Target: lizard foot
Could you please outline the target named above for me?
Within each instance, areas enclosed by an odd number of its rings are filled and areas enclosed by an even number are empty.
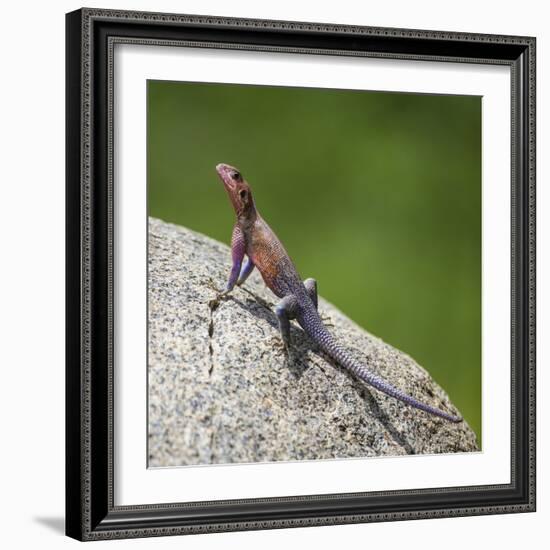
[[[322,322],[327,326],[335,327],[332,321],[332,318],[329,316],[320,315]]]
[[[292,352],[291,351],[290,346],[285,345],[285,343],[278,337],[273,337],[271,342],[270,343],[274,350],[284,353],[287,357],[290,357]]]

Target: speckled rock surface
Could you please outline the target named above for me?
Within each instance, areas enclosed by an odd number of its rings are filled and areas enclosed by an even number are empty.
[[[468,452],[477,450],[475,435],[466,423],[453,424],[411,408],[369,387],[330,361],[296,324],[292,330],[293,354],[288,360],[283,351],[273,310],[276,299],[264,285],[258,273],[254,271],[243,288],[236,288],[230,297],[216,301],[217,289],[223,289],[230,269],[230,250],[226,245],[184,228],[149,218],[149,434],[148,447],[150,468],[202,464],[300,460],[411,454]],[[453,413],[458,412],[445,393],[413,359],[363,330],[321,297],[319,308],[325,322],[338,338],[377,373],[418,399]]]

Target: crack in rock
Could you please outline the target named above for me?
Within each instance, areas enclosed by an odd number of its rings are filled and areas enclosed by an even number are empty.
[[[219,298],[216,297],[208,302],[208,305],[210,313],[210,319],[208,328],[209,348],[210,364],[208,372],[210,378],[214,369],[213,348],[212,344],[214,332],[214,313],[219,306]]]

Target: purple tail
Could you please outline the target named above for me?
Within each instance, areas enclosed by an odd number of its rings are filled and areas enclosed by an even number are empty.
[[[411,406],[454,423],[462,422],[462,418],[445,412],[419,401],[403,392],[369,370],[350,356],[347,351],[339,345],[323,324],[317,312],[311,303],[311,308],[306,307],[298,317],[298,321],[304,330],[321,348],[327,354],[345,368],[354,373],[357,377],[378,390]]]

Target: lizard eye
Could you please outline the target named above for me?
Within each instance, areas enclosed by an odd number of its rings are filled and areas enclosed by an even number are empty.
[[[240,173],[236,171],[231,174],[231,178],[236,181],[240,180],[241,179],[241,175]]]
[[[239,191],[239,194],[242,200],[246,199],[247,193],[247,191],[243,189]]]

